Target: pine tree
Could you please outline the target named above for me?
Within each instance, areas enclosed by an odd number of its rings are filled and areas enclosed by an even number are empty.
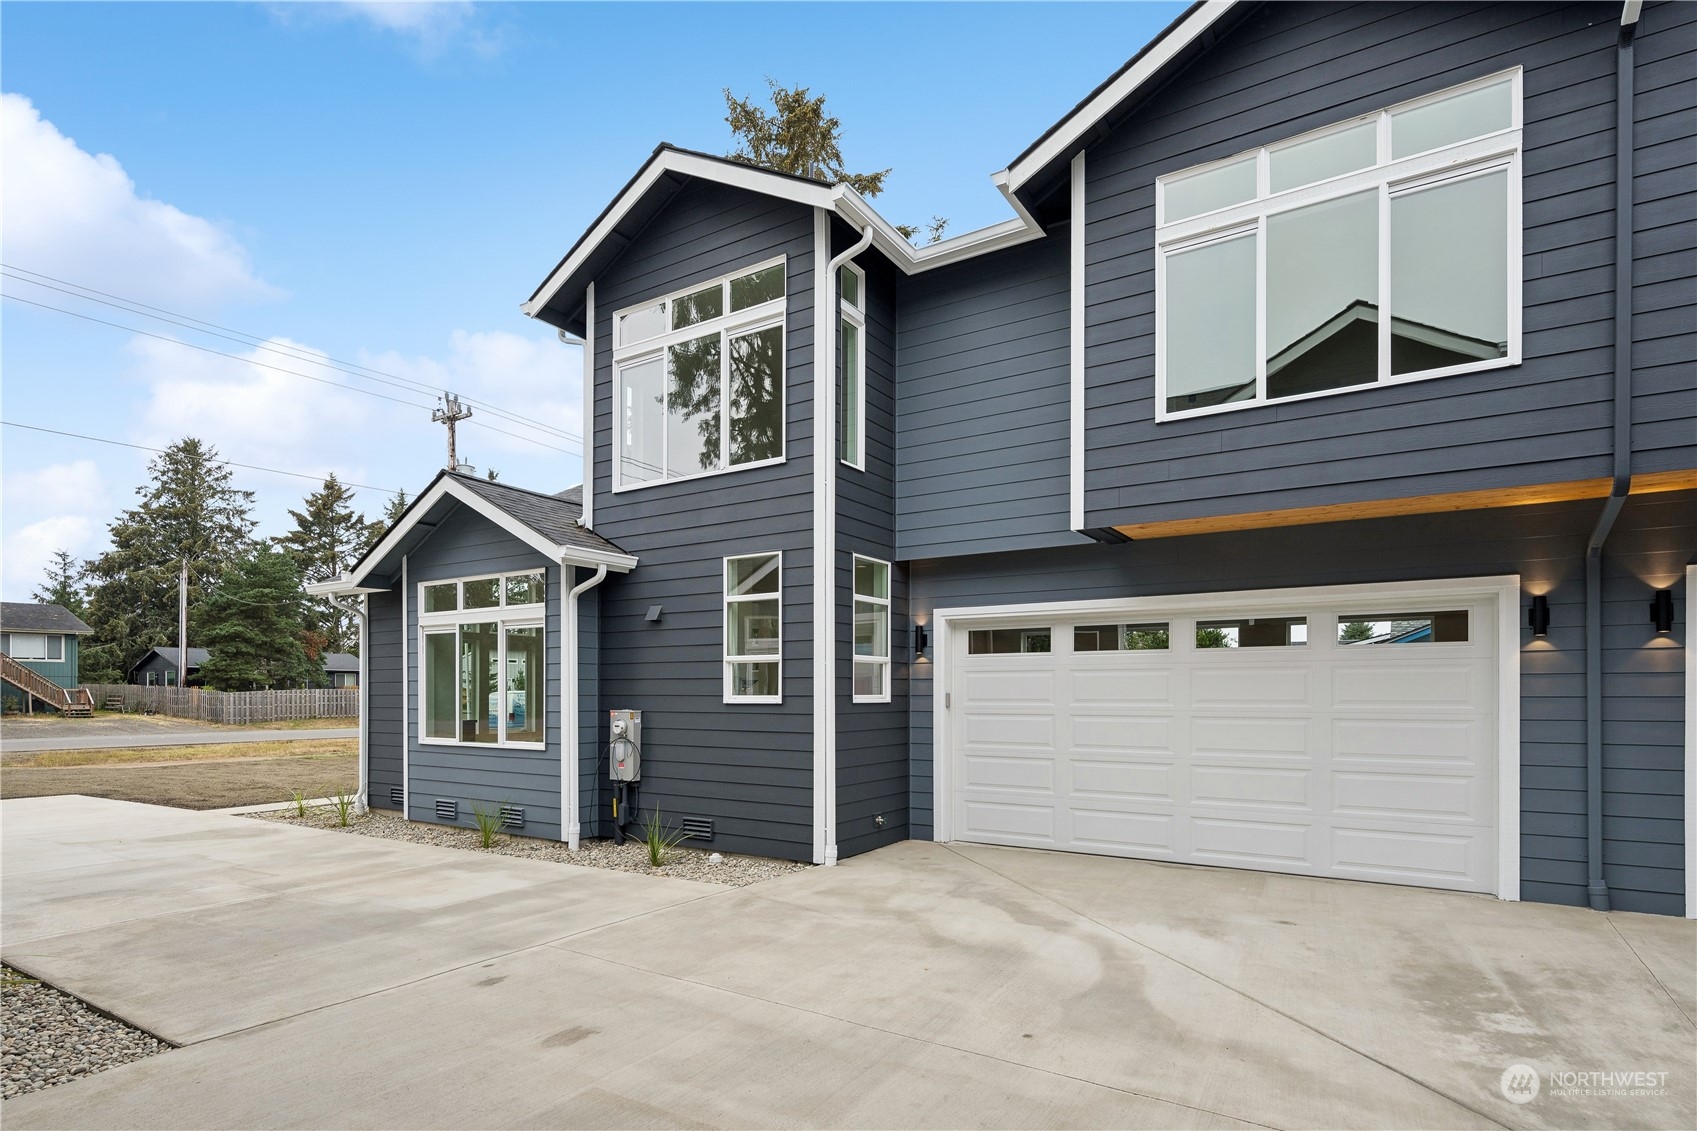
[[[149,481],[135,489],[141,504],[122,513],[109,527],[112,547],[88,563],[84,574],[90,581],[86,617],[94,632],[81,656],[83,676],[93,682],[122,680],[125,670],[151,647],[176,644],[179,571],[188,562],[191,626],[197,624],[200,604],[228,566],[251,550],[255,520],[250,516],[254,493],[233,488],[231,469],[219,461],[216,449],[191,436],[175,443],[149,463]]]
[[[201,611],[200,644],[211,651],[199,674],[206,685],[226,692],[309,685],[316,673],[303,645],[302,597],[296,566],[287,553],[263,549],[227,567]]]
[[[408,508],[409,502],[405,490],[400,490],[386,502],[382,519],[371,522],[367,528],[365,549],[369,549],[376,544],[391,527],[398,521]]]
[[[52,561],[47,568],[44,582],[32,594],[32,599],[42,603],[59,605],[80,618],[86,613],[84,585],[82,581],[83,571],[81,563],[66,550],[60,549],[54,553]]]
[[[881,193],[891,169],[868,173],[849,173],[844,167],[840,147],[841,121],[825,112],[825,96],[810,97],[809,87],[786,88],[767,76],[772,111],[754,104],[753,98],[736,98],[727,87],[722,90],[727,110],[726,121],[737,141],[737,147],[728,156],[735,161],[832,184],[845,184],[864,197],[875,197]],[[948,221],[935,215],[925,229],[932,244],[940,240]],[[904,238],[912,240],[921,230],[916,225],[895,225]]]
[[[295,528],[275,542],[294,564],[301,582],[309,583],[332,579],[351,567],[368,545],[369,522],[352,508],[353,494],[331,473],[318,490],[306,496],[302,510],[289,510]],[[324,598],[307,597],[303,609],[304,626],[309,635],[309,652],[357,652],[358,636],[355,618]]]

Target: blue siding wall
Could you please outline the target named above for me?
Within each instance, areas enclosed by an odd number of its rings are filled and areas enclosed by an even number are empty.
[[[1087,152],[1087,526],[1144,522],[1602,477],[1610,474],[1615,44],[1619,4],[1353,3],[1266,4]],[[1154,185],[1157,177],[1514,66],[1525,67],[1524,236],[1524,363],[1516,367],[1157,424],[1154,419]],[[1690,427],[1692,324],[1691,139],[1694,114],[1692,5],[1648,6],[1641,55],[1635,253],[1647,272],[1635,292],[1641,373],[1634,434],[1640,472],[1697,466],[1697,436]]]
[[[633,574],[609,578],[600,589],[600,709],[643,710],[642,811],[660,810],[669,823],[688,816],[715,820],[715,848],[807,860],[812,853],[812,652],[813,213],[800,206],[720,186],[694,183],[678,193],[596,283],[594,448],[600,455],[593,480],[595,529],[641,560]],[[786,463],[612,493],[611,316],[616,310],[781,254],[787,257],[786,372]],[[723,557],[771,550],[783,552],[783,703],[773,705],[723,704]],[[664,608],[657,624],[644,619],[653,604]],[[607,740],[600,724],[596,749]]]
[[[909,568],[914,616],[928,615],[935,608],[1519,573],[1525,594],[1548,592],[1553,626],[1542,642],[1522,632],[1522,893],[1528,899],[1583,905],[1586,901],[1583,550],[1599,504],[1583,502],[1167,539],[1139,543],[917,562]],[[1605,619],[1605,865],[1615,908],[1669,914],[1683,914],[1683,702],[1685,610],[1682,571],[1697,545],[1697,492],[1635,496],[1625,508],[1609,545]],[[932,665],[915,664],[911,692],[913,792],[910,800],[913,836],[932,836]],[[1672,586],[1680,603],[1675,635],[1657,639],[1646,611],[1654,588]]]
[[[408,659],[408,704],[416,703],[419,674],[417,586],[422,582],[502,572],[545,568],[547,572],[545,750],[508,749],[466,744],[441,745],[421,743],[416,710],[407,710],[408,771],[407,818],[439,824],[433,809],[438,798],[459,801],[459,826],[472,827],[472,805],[513,805],[525,808],[524,835],[561,840],[561,734],[560,567],[475,513],[463,507],[454,511],[408,558],[407,626],[403,642]]]
[[[368,734],[368,804],[375,808],[400,810],[402,806],[392,801],[392,791],[403,788],[403,755],[406,681],[403,669],[400,578],[373,582],[394,586],[390,591],[368,596],[367,687],[369,719]]]
[[[1068,249],[1065,228],[1045,239],[1000,253],[900,280],[897,317],[896,486],[897,556],[903,559],[1076,544],[1085,540],[1069,530],[1069,431],[1070,427]]]
[[[906,746],[907,676],[911,637],[906,612],[906,580],[898,559],[895,531],[896,396],[896,271],[879,256],[866,252],[855,261],[866,270],[865,324],[866,400],[865,471],[838,463],[836,603],[837,609],[837,842],[839,859],[907,838],[908,763]],[[853,558],[856,553],[891,563],[891,695],[889,704],[853,702]],[[839,223],[833,232],[834,254],[852,245],[857,236]]]

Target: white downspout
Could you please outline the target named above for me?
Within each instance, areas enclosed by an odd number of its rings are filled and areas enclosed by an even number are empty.
[[[606,564],[600,564],[590,578],[562,594],[563,639],[561,643],[564,672],[562,735],[561,787],[562,825],[569,851],[579,849],[581,834],[579,777],[581,744],[580,740],[578,599],[581,594],[601,584],[608,572]],[[560,562],[563,576],[575,566],[563,558]]]
[[[837,442],[836,393],[837,272],[872,244],[874,231],[869,223],[856,243],[828,261],[821,284],[825,325],[815,327],[819,364],[814,376],[816,497],[814,571],[814,689],[815,741],[822,749],[822,779],[815,782],[822,795],[818,810],[822,827],[818,863],[834,865],[838,859],[836,819],[837,749],[836,720],[837,695],[835,661],[837,616],[835,599]],[[830,218],[822,214],[819,227],[826,250],[829,246]]]

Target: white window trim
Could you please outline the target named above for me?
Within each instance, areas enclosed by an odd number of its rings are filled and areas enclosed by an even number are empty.
[[[1258,198],[1158,226],[1155,253],[1156,299],[1155,336],[1155,420],[1162,423],[1353,393],[1457,375],[1517,366],[1522,363],[1522,213],[1523,71],[1518,66],[1315,130],[1156,179],[1157,217],[1164,217],[1167,185],[1256,155]],[[1507,356],[1401,375],[1390,374],[1390,202],[1393,198],[1502,169],[1507,171]],[[1277,398],[1266,396],[1266,222],[1269,217],[1307,206],[1376,189],[1379,197],[1378,254],[1380,327],[1378,378],[1371,382]],[[1168,256],[1246,234],[1257,239],[1255,397],[1248,399],[1184,410],[1168,410],[1165,307]],[[1390,160],[1390,115],[1502,82],[1511,81],[1511,127],[1445,147]],[[1372,167],[1269,195],[1269,154],[1376,118],[1379,162]]]
[[[55,633],[35,632],[10,632],[9,636],[8,653],[13,659],[23,662],[46,663],[64,662],[64,636]],[[41,655],[19,655],[18,644],[19,639],[39,640],[41,644]],[[59,657],[52,656],[52,643],[56,639],[59,643]]]
[[[727,704],[781,704],[783,700],[783,551],[766,551],[725,557],[722,562],[721,588],[722,610],[722,682],[723,702]],[[778,642],[776,655],[767,656],[732,656],[729,646],[732,638],[730,612],[733,603],[774,600],[778,603]],[[776,558],[778,574],[778,588],[776,593],[732,595],[730,591],[730,566],[733,561]],[[741,696],[732,694],[732,667],[738,663],[772,663],[778,667],[778,694],[771,696]]]
[[[417,668],[413,708],[417,716],[417,742],[422,745],[478,750],[498,749],[543,750],[547,745],[547,660],[546,593],[549,585],[546,565],[528,569],[421,581],[415,585],[418,608],[416,628]],[[457,640],[458,626],[464,623],[496,623],[499,631],[498,670],[505,676],[507,628],[541,628],[543,635],[543,669],[540,674],[542,739],[533,743],[506,740],[506,711],[498,712],[498,740],[493,743],[470,743],[462,740],[428,737],[425,713],[425,685],[428,677],[426,636],[452,629],[456,637],[455,662],[456,705],[458,695],[460,651]],[[543,574],[544,601],[524,605],[506,605],[506,578]],[[483,580],[500,580],[501,605],[471,609],[463,608],[463,584]],[[425,613],[425,588],[452,582],[458,586],[459,609]],[[527,711],[531,710],[530,688],[526,687]]]
[[[787,456],[787,412],[789,401],[787,385],[787,306],[790,295],[786,256],[777,256],[613,311],[610,323],[612,390],[611,483],[615,494],[785,463]],[[730,421],[729,410],[730,355],[728,339],[776,326],[780,330],[780,385],[785,409],[780,414],[780,455],[764,460],[734,464],[690,474],[629,483],[622,481],[624,371],[627,366],[658,357],[662,359],[662,382],[665,378],[663,361],[667,347],[717,332],[720,336],[720,459],[730,459]],[[662,303],[669,305],[675,299],[698,292],[717,283],[726,290],[725,315],[624,346],[617,344],[619,320],[627,314]],[[785,295],[734,313],[729,311],[729,281],[779,265],[785,266]]]
[[[880,694],[864,696],[854,691],[852,699],[854,703],[887,703],[891,701],[893,634],[892,600],[888,595],[882,598],[858,593],[852,579],[858,577],[858,565],[863,562],[884,568],[886,595],[894,588],[890,562],[854,553],[851,571],[851,630],[858,617],[857,605],[861,602],[882,606],[885,623],[886,654],[882,657],[863,658],[853,650],[853,639],[851,631],[851,664],[880,663],[882,670],[882,690]],[[854,673],[851,666],[851,691],[855,686]]]
[[[853,412],[858,446],[857,458],[851,459],[843,454],[840,434],[842,421],[839,421],[838,454],[839,462],[858,471],[865,472],[867,443],[866,430],[866,362],[867,346],[865,308],[867,283],[864,270],[853,263],[846,263],[839,269],[853,273],[858,279],[859,304],[852,304],[840,298],[840,320],[854,326],[859,332],[859,347],[856,358],[856,385],[857,395],[853,404],[846,407]],[[837,378],[839,392],[846,373],[838,373]]]

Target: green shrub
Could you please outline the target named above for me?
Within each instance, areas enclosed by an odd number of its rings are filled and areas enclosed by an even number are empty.
[[[336,815],[340,827],[348,827],[350,823],[350,817],[356,808],[358,795],[344,787],[338,787],[332,795],[332,807]]]
[[[492,847],[504,825],[500,806],[487,806],[475,802],[472,806],[472,819],[479,835],[481,847],[487,849]]]
[[[685,839],[685,833],[681,830],[671,830],[663,822],[660,811],[656,809],[643,823],[644,842],[648,853],[650,867],[661,868],[672,860],[675,847]]]

